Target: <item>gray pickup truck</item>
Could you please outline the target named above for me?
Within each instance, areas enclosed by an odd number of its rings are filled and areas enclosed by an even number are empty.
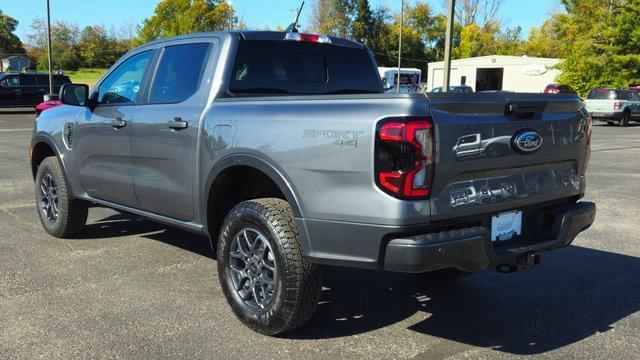
[[[72,237],[83,229],[90,206],[104,206],[208,236],[217,254],[218,276],[226,298],[240,320],[255,331],[272,335],[293,329],[307,322],[316,308],[321,288],[319,264],[418,273],[446,270],[448,274],[476,272],[490,268],[509,273],[538,263],[540,253],[567,246],[595,220],[595,204],[581,201],[585,190],[585,173],[590,154],[591,122],[578,97],[567,95],[480,93],[384,95],[376,64],[366,46],[339,38],[288,32],[258,32],[232,31],[196,34],[153,42],[126,53],[91,89],[81,84],[65,84],[59,96],[64,105],[45,111],[35,122],[30,154],[38,210],[44,230],[56,237]],[[459,151],[468,142],[495,139],[500,151],[484,151],[464,157]]]

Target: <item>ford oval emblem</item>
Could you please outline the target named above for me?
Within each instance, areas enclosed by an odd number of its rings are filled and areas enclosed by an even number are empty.
[[[516,151],[522,154],[528,154],[532,153],[536,151],[541,147],[543,143],[543,139],[541,135],[537,132],[532,130],[524,130],[514,136],[513,141],[513,146]]]

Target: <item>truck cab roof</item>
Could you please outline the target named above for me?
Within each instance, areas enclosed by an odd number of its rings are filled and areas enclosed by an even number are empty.
[[[276,41],[280,40],[285,41],[286,31],[270,31],[248,30],[224,30],[226,31],[206,32],[201,32],[184,35],[168,38],[159,39],[148,43],[142,46],[153,45],[176,40],[187,39],[194,39],[204,37],[210,37],[215,36],[219,37],[232,36],[239,36],[242,40],[271,41]],[[345,46],[362,49],[364,45],[353,41],[338,37],[328,36],[332,45]]]

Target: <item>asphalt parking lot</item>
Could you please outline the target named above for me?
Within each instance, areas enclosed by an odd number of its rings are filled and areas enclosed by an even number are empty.
[[[33,184],[26,154],[30,138],[33,114],[0,108],[0,359],[71,358],[238,358],[289,359],[340,358],[491,359],[532,355],[547,358],[637,359],[640,352],[640,130],[640,125],[624,128],[595,125],[587,198],[598,203],[596,224],[578,237],[572,246],[542,257],[542,267],[508,275],[488,271],[448,284],[421,281],[410,275],[336,268],[324,268],[324,291],[316,315],[306,327],[275,339],[253,333],[238,322],[227,305],[218,283],[208,239],[102,208],[91,208],[88,228],[82,238],[69,240],[51,238],[40,227],[33,199]]]

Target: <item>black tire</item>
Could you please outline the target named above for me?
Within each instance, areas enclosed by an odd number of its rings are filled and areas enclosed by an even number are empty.
[[[615,124],[615,122],[613,121],[607,121],[607,125],[611,126]]]
[[[252,330],[267,335],[276,335],[296,328],[306,323],[313,315],[319,299],[321,287],[320,271],[318,265],[313,264],[303,256],[299,240],[299,234],[289,205],[284,199],[266,198],[242,202],[234,207],[227,216],[221,228],[217,251],[217,264],[219,280],[225,296],[232,309],[240,321]],[[232,243],[247,229],[252,229],[260,233],[267,242],[273,255],[276,272],[271,273],[275,280],[270,301],[262,308],[256,308],[246,303],[251,300],[243,299],[240,294],[236,287],[247,286],[248,279],[235,287],[231,268],[231,253]],[[236,283],[244,275],[234,275]],[[244,296],[255,297],[249,294]]]
[[[627,127],[629,124],[630,117],[630,113],[627,111],[625,111],[622,116],[619,122],[619,126],[622,127]]]
[[[65,178],[62,167],[57,157],[49,157],[44,159],[38,168],[35,181],[35,195],[36,205],[41,223],[45,231],[52,236],[60,238],[68,238],[78,234],[82,231],[86,223],[88,211],[88,206],[86,202],[73,198]],[[55,186],[55,193],[58,200],[53,202],[57,205],[57,212],[56,216],[49,216],[43,205],[46,197],[45,190],[48,187],[43,184],[44,178],[52,179]]]

